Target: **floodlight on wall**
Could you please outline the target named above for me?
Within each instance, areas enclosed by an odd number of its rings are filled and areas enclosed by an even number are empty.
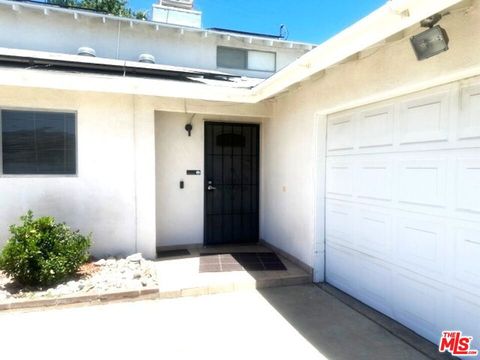
[[[439,54],[439,53],[447,51],[449,49],[448,45],[449,41],[448,35],[444,29],[437,25],[436,25],[421,33],[414,36],[410,38],[412,46],[415,52],[416,56],[419,61],[424,60]]]

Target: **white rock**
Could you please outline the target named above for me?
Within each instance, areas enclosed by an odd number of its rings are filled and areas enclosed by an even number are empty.
[[[110,267],[116,265],[116,260],[112,258],[110,258],[107,260],[106,261],[105,265]]]
[[[99,266],[105,266],[107,262],[106,261],[105,259],[101,259],[97,261],[94,264],[94,265]]]
[[[116,265],[120,268],[121,268],[125,267],[128,262],[124,259],[119,259],[121,260],[118,260]]]
[[[141,262],[143,258],[141,253],[137,253],[132,255],[131,255],[126,258],[126,260],[130,262],[139,263]]]

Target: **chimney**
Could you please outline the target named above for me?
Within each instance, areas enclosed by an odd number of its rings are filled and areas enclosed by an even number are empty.
[[[193,9],[194,0],[159,0],[159,2],[152,5],[152,21],[168,24],[197,28],[201,28],[202,13]]]

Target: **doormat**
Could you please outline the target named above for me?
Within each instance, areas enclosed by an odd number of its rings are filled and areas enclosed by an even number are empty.
[[[171,250],[157,251],[157,258],[165,258],[183,256],[189,256],[192,254],[186,249],[173,249],[175,250]]]
[[[248,253],[242,252],[236,252],[232,253],[212,254],[200,254],[200,264],[199,268],[200,272],[218,272],[241,271],[286,271],[287,269],[280,259],[275,253],[269,252]]]

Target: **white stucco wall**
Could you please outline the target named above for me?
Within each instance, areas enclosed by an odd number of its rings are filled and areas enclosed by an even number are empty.
[[[157,221],[156,226],[158,246],[166,246],[186,244],[203,244],[203,135],[203,119],[199,116],[194,119],[192,123],[193,127],[192,136],[188,137],[184,126],[189,122],[192,115],[188,114],[157,112],[155,124],[156,142],[156,183]],[[186,176],[186,169],[197,169],[202,171],[202,176]],[[179,183],[183,179],[186,188],[180,190]]]
[[[167,112],[157,112],[155,119],[156,147],[156,191],[157,213],[157,246],[171,246],[191,244],[203,244],[204,214],[204,122],[208,120],[230,122],[240,122],[259,123],[262,131],[262,126],[269,120],[257,118],[224,116],[213,116],[195,115],[192,122],[193,128],[190,138],[184,128],[191,118],[193,114],[187,114]],[[201,170],[201,176],[186,175],[186,170]],[[179,183],[182,179],[185,185],[185,189],[180,189]],[[261,168],[263,150],[261,146],[260,155]],[[262,214],[262,199],[260,199],[260,214]],[[260,188],[263,182],[263,178],[261,174]],[[262,228],[260,224],[260,236],[262,236]]]
[[[440,25],[447,30],[450,40],[450,50],[426,61],[417,62],[409,41],[409,35],[422,31],[419,27],[406,32],[401,40],[396,40],[366,51],[360,55],[358,59],[329,69],[315,79],[303,83],[286,94],[280,95],[275,99],[273,119],[264,125],[264,176],[266,180],[264,188],[264,212],[266,216],[263,223],[263,235],[265,240],[297,257],[304,262],[313,266],[315,243],[320,249],[319,259],[323,259],[323,251],[324,201],[323,196],[324,170],[325,128],[324,118],[319,117],[316,125],[316,113],[323,113],[328,109],[350,103],[358,99],[394,90],[400,87],[423,82],[459,70],[476,66],[480,61],[480,34],[478,25],[480,21],[479,1],[474,1],[471,8],[453,11],[451,15],[445,16]],[[316,200],[316,193],[320,194]]]
[[[9,238],[8,225],[17,222],[20,215],[31,209],[36,216],[51,215],[83,233],[92,233],[94,242],[92,253],[97,256],[130,254],[139,251],[149,258],[155,255],[155,202],[149,203],[154,197],[154,112],[152,108],[144,106],[140,100],[133,96],[46,90],[26,88],[0,87],[0,109],[8,108],[75,111],[77,115],[77,176],[16,176],[0,175],[1,204],[0,209],[0,246]]]
[[[80,16],[75,20],[72,14],[64,14],[51,11],[48,15],[44,15],[42,11],[23,8],[18,11],[13,11],[11,7],[0,6],[0,47],[56,52],[76,55],[78,47],[87,46],[95,49],[98,57],[137,61],[140,54],[147,53],[154,55],[158,64],[181,66],[213,70],[217,70],[216,61],[216,49],[217,45],[227,46],[277,52],[277,69],[281,69],[305,53],[305,49],[268,46],[266,40],[264,44],[248,44],[244,41],[232,38],[228,40],[221,37],[211,35],[206,37],[200,32],[193,33],[186,31],[182,35],[178,29],[161,27],[157,31],[155,26],[135,23],[131,27],[128,22],[120,22],[107,19],[104,24],[101,18]],[[244,71],[228,69],[222,69],[228,72],[237,73],[241,75],[263,78],[271,75],[271,73],[252,71]]]
[[[4,243],[8,237],[8,225],[17,222],[19,217],[29,209],[33,210],[36,216],[52,215],[59,221],[63,221],[84,233],[92,233],[94,241],[93,253],[101,255],[135,252],[136,227],[135,208],[135,147],[133,125],[132,98],[127,96],[119,96],[12,88],[0,88],[0,108],[47,109],[77,111],[78,171],[77,176],[0,176],[0,192],[1,196],[0,217],[0,244]]]
[[[203,187],[197,183],[195,191],[182,199],[184,193],[178,194],[169,185],[169,180],[178,186],[176,169],[184,171],[191,166],[197,166],[199,159],[203,162],[203,131],[201,126],[196,126],[192,138],[187,138],[181,116],[171,113],[166,119],[166,124],[158,134],[165,148],[160,152],[156,151],[155,110],[182,111],[186,108],[194,113],[201,114],[198,118],[247,119],[249,114],[255,117],[263,117],[270,113],[270,108],[264,104],[250,105],[137,96],[13,87],[0,87],[0,109],[14,108],[19,109],[58,110],[75,111],[77,115],[77,145],[78,173],[74,176],[14,176],[0,175],[0,248],[9,237],[8,226],[17,222],[20,216],[30,209],[38,216],[50,215],[84,233],[92,233],[94,242],[92,253],[97,256],[130,254],[137,251],[148,257],[155,257],[157,229],[157,213],[175,223],[173,214],[191,216],[197,228],[188,239],[198,238],[203,219],[202,211]],[[159,173],[158,181],[164,186],[156,185],[156,157],[158,153],[161,164],[168,164],[166,173]],[[177,235],[172,242],[178,242],[187,227],[177,222]],[[157,210],[156,188],[161,189],[164,207]],[[191,192],[193,183],[187,182],[186,190]],[[196,138],[193,145],[188,141]]]

